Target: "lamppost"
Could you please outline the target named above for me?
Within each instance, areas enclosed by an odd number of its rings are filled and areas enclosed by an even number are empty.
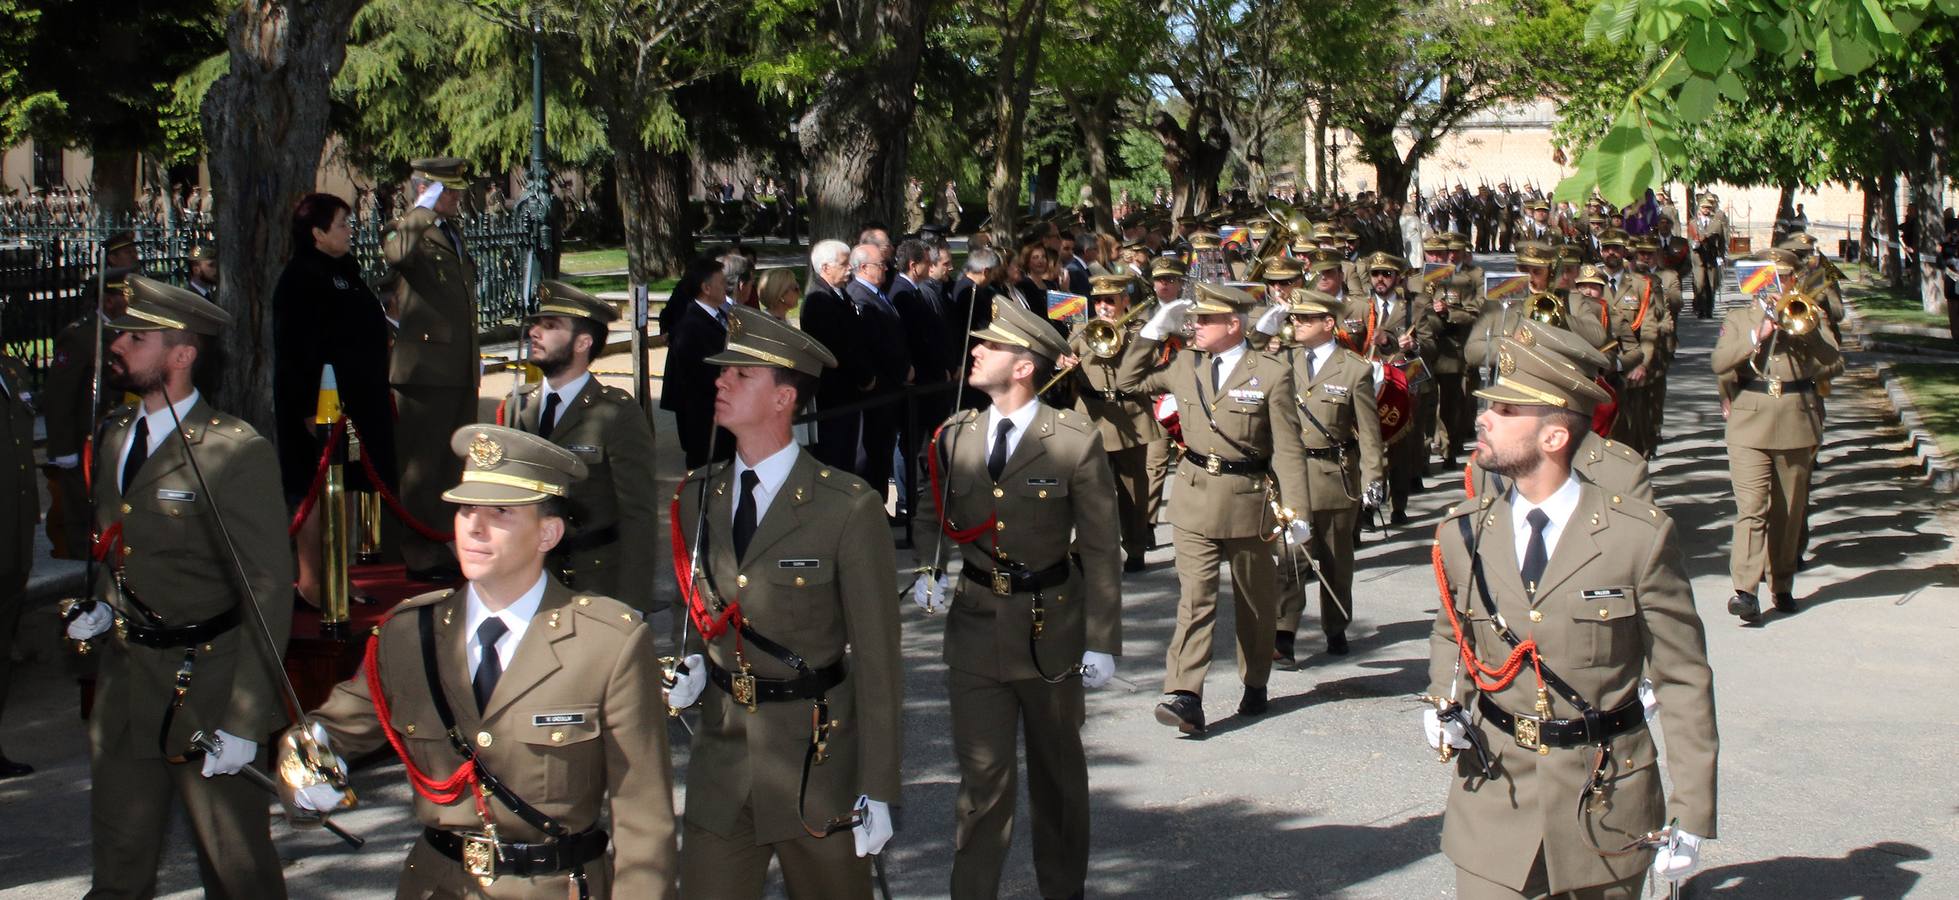
[[[523,205],[533,233],[533,271],[538,279],[557,276],[554,250],[556,242],[555,219],[551,212],[552,198],[549,169],[546,156],[544,79],[543,74],[543,46],[540,8],[534,5],[531,11],[533,79],[531,152]],[[526,286],[527,291],[534,288],[534,283]]]

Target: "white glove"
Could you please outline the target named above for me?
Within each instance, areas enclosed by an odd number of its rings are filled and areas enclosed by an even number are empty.
[[[86,612],[80,614],[66,626],[66,634],[69,639],[77,641],[88,641],[108,631],[114,620],[113,614],[107,605],[99,602]]]
[[[951,577],[947,574],[941,574],[934,578],[929,577],[914,579],[911,591],[913,602],[928,613],[935,612],[949,603],[947,599],[951,594]]]
[[[1698,848],[1702,839],[1697,835],[1670,827],[1664,831],[1669,839],[1660,845],[1652,867],[1655,875],[1670,881],[1684,880],[1700,867]]]
[[[893,835],[892,821],[888,804],[882,801],[869,799],[867,795],[861,795],[855,807],[860,816],[860,823],[852,829],[856,855],[860,857],[880,854]]]
[[[682,660],[676,672],[676,682],[667,692],[667,701],[670,708],[677,709],[686,709],[697,702],[707,683],[707,668],[701,654],[692,654]]]
[[[1288,310],[1287,306],[1283,303],[1277,304],[1260,316],[1254,326],[1254,330],[1261,334],[1270,336],[1278,334],[1282,329]]]
[[[1652,682],[1648,679],[1642,678],[1638,685],[1637,694],[1643,706],[1644,717],[1646,721],[1651,722],[1655,717],[1659,709],[1659,703]]]
[[[1286,525],[1285,540],[1288,545],[1303,545],[1310,540],[1312,532],[1310,523],[1302,518],[1297,518]]]
[[[207,778],[222,775],[234,775],[253,761],[257,752],[257,743],[219,729],[214,733],[218,752],[205,754],[202,775]]]
[[[1179,299],[1163,303],[1138,333],[1145,340],[1161,341],[1169,334],[1180,331],[1186,314],[1193,304],[1188,300]]]
[[[329,813],[338,809],[344,801],[345,794],[331,784],[319,783],[299,789],[293,796],[294,805],[303,810],[315,813]]]
[[[1116,670],[1115,658],[1109,654],[1091,650],[1084,652],[1081,661],[1081,674],[1084,686],[1090,688],[1099,688],[1105,685],[1114,677]]]
[[[1440,750],[1445,735],[1450,746],[1460,749],[1472,749],[1473,745],[1467,737],[1464,724],[1458,719],[1446,721],[1440,719],[1439,713],[1435,708],[1424,709],[1423,727],[1426,740],[1431,749]]]
[[[1179,408],[1175,394],[1165,394],[1159,399],[1154,415],[1160,421],[1166,420],[1170,417],[1178,414]]]
[[[444,185],[438,181],[427,186],[418,196],[414,206],[433,210],[436,203],[444,191]]]
[[[1369,508],[1379,508],[1386,499],[1386,488],[1384,482],[1378,480],[1369,484],[1363,494],[1363,505]]]

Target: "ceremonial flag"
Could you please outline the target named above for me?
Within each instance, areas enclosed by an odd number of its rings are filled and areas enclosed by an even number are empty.
[[[1423,272],[1424,285],[1431,284],[1448,279],[1456,273],[1457,267],[1454,263],[1440,262],[1425,262]]]
[[[1779,282],[1777,270],[1773,261],[1736,261],[1734,265],[1741,293],[1751,295],[1760,291],[1776,287]]]
[[[1267,285],[1261,282],[1257,283],[1251,282],[1225,282],[1228,286],[1237,288],[1244,291],[1260,301],[1266,299]]]
[[[1502,300],[1524,296],[1528,292],[1529,278],[1527,274],[1515,272],[1485,273],[1485,294],[1489,300]]]
[[[1237,247],[1245,251],[1249,246],[1251,238],[1249,229],[1237,226],[1224,226],[1219,231],[1222,247]]]
[[[1083,295],[1051,290],[1047,292],[1047,315],[1051,320],[1071,322],[1085,317],[1087,309],[1087,298]]]

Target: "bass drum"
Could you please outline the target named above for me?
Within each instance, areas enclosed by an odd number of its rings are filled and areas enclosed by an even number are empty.
[[[1391,365],[1385,365],[1375,362],[1377,403],[1382,437],[1384,445],[1390,446],[1407,435],[1414,420],[1413,395],[1410,390],[1406,371]]]

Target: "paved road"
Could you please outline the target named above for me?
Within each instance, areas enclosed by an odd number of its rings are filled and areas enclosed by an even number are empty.
[[[1813,562],[1797,581],[1802,611],[1744,628],[1724,612],[1730,495],[1707,356],[1718,323],[1687,320],[1669,404],[1669,438],[1654,464],[1657,494],[1680,523],[1688,567],[1708,629],[1722,727],[1721,832],[1686,897],[1959,897],[1959,803],[1949,761],[1959,744],[1959,707],[1951,674],[1959,584],[1952,539],[1957,508],[1923,490],[1868,370],[1854,365],[1831,401],[1831,425],[1816,481]],[[1293,897],[1411,898],[1449,896],[1453,871],[1437,849],[1446,776],[1420,738],[1415,692],[1423,686],[1434,591],[1427,550],[1435,515],[1459,493],[1440,475],[1411,508],[1417,524],[1362,546],[1352,655],[1335,661],[1307,638],[1302,671],[1274,674],[1272,713],[1252,721],[1232,716],[1238,696],[1228,644],[1221,643],[1208,687],[1211,736],[1181,740],[1150,717],[1177,594],[1168,548],[1152,553],[1150,570],[1125,582],[1128,650],[1120,673],[1141,687],[1132,693],[1118,683],[1090,694],[1086,738],[1093,770],[1092,895],[1178,898]],[[88,882],[85,742],[63,665],[44,644],[17,682],[4,741],[9,754],[42,766],[39,775],[0,785],[0,899],[79,897]],[[947,893],[956,770],[949,741],[939,622],[907,609],[906,810],[888,858],[896,897],[937,897]],[[274,828],[295,896],[386,897],[413,830],[404,813],[406,790],[397,765],[374,765],[355,776],[365,805],[341,821],[371,838],[366,851],[347,853],[325,835]],[[195,897],[195,861],[180,832],[161,883],[164,897]],[[1002,896],[1036,897],[1023,826]]]

